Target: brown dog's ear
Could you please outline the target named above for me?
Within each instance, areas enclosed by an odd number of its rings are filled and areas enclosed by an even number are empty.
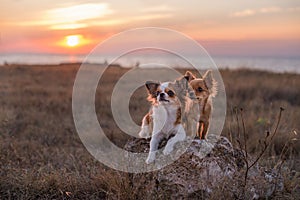
[[[213,77],[212,75],[212,71],[210,70],[206,71],[206,72],[203,77],[203,79],[210,92],[213,97],[216,95],[217,91],[217,83]]]
[[[196,79],[196,78],[192,72],[188,71],[186,71],[185,76],[184,74],[185,79],[189,82],[194,79]]]
[[[157,89],[160,84],[159,82],[149,81],[148,80],[145,84],[146,87],[148,91],[148,93],[153,95],[154,94],[155,94]]]

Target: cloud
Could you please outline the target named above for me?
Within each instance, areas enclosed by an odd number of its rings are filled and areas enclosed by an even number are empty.
[[[258,11],[261,13],[273,13],[280,12],[283,10],[281,8],[277,7],[268,7],[266,8],[262,8]]]
[[[161,6],[149,7],[145,8],[142,10],[140,11],[145,12],[162,12],[171,11],[175,10],[171,7],[166,5],[159,5]]]
[[[65,7],[53,9],[46,12],[46,19],[53,22],[54,23],[59,23],[78,22],[78,21],[91,19],[98,18],[111,14],[114,12],[112,9],[110,9],[108,4],[104,3],[89,3],[85,4],[81,4],[68,7]]]
[[[300,7],[291,7],[287,9],[288,11],[293,12],[299,12],[300,11]]]
[[[146,15],[137,16],[132,20],[150,20],[159,19],[170,18],[173,16],[170,14],[150,14]]]
[[[28,21],[16,22],[10,24],[21,26],[47,26],[51,29],[59,30],[68,29],[75,29],[84,28],[88,26],[87,20],[93,20],[100,19],[106,16],[114,13],[114,11],[110,8],[108,4],[104,3],[89,3],[85,4],[82,4],[65,7],[56,8],[54,9],[48,10],[41,14],[41,18],[38,20],[32,20]]]
[[[251,16],[257,13],[256,12],[255,10],[247,9],[245,10],[236,12],[230,15],[233,17],[242,17]]]
[[[69,23],[67,24],[60,24],[52,25],[51,24],[50,29],[55,30],[61,30],[72,29],[76,29],[83,28],[87,27],[87,24],[83,23],[75,23],[71,24]]]
[[[169,14],[164,11],[173,10],[169,7],[164,5],[160,6],[147,8],[141,11],[143,13],[135,13],[137,14],[132,16],[116,17],[115,15],[117,12],[111,9],[107,3],[89,3],[85,4],[82,4],[65,7],[54,8],[54,9],[44,11],[42,14],[40,19],[27,21],[17,22],[11,23],[19,26],[45,26],[53,30],[57,30],[78,29],[85,28],[91,26],[112,26],[116,25],[141,21],[153,20],[170,18],[174,15]]]
[[[229,15],[232,17],[245,17],[252,16],[258,14],[267,14],[276,13],[293,12],[298,12],[300,11],[300,7],[296,7],[282,8],[275,6],[270,6],[272,7],[268,7],[257,9],[247,9],[242,11],[238,11],[231,14]]]
[[[128,21],[127,19],[123,18],[121,19],[115,19],[99,20],[89,21],[88,25],[89,24],[91,26],[112,26],[120,24],[127,23]]]

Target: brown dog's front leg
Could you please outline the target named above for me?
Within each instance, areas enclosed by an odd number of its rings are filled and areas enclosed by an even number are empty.
[[[209,125],[209,121],[205,121],[207,122],[202,122],[203,126],[201,135],[200,139],[206,139],[206,137],[208,130]]]
[[[197,134],[196,136],[200,138],[198,139],[202,139],[203,130],[204,126],[204,124],[201,120],[199,123]]]

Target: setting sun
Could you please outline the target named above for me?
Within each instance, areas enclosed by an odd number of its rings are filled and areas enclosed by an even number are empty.
[[[69,35],[71,36],[66,36],[66,44],[71,47],[73,47],[79,45],[80,41],[80,40],[82,37],[82,35]]]
[[[58,42],[54,42],[56,46],[60,47],[60,51],[66,53],[66,52],[70,53],[70,51],[73,53],[83,53],[91,49],[92,47],[89,45],[94,44],[94,39],[90,37],[88,37],[83,34],[77,33],[79,34],[65,35],[60,38],[57,38],[56,41]],[[54,39],[55,41],[55,38]]]

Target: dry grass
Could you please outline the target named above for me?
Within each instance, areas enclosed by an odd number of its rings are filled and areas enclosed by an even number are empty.
[[[75,130],[72,117],[71,103],[72,87],[79,65],[63,65],[59,66],[4,66],[0,67],[0,170],[0,199],[101,199],[105,198],[124,199],[142,198],[147,192],[146,188],[138,189],[131,187],[129,174],[117,172],[107,168],[92,157],[83,146]],[[244,113],[248,152],[252,155],[259,151],[259,140],[265,136],[266,132],[272,130],[280,106],[285,109],[277,134],[265,155],[261,163],[266,166],[275,166],[288,138],[299,138],[294,133],[300,133],[300,98],[299,94],[300,76],[293,74],[275,74],[264,72],[244,70],[221,70],[226,88],[228,107],[226,122],[222,134],[232,139],[234,143],[238,133],[238,127],[235,118],[235,109],[244,108]],[[101,125],[108,136],[115,144],[122,147],[129,137],[120,130],[112,119],[110,108],[110,98],[107,97],[116,81],[127,70],[119,68],[109,68],[102,80],[102,87],[98,89],[96,97],[96,109]],[[297,179],[294,178],[299,176],[299,155],[300,143],[295,140],[289,144],[288,150],[285,154],[287,160],[284,165],[286,177],[285,182],[285,195],[289,197],[296,197]],[[134,120],[139,123],[148,108],[139,106],[146,103],[144,88],[140,88],[133,96],[130,103],[130,111]],[[139,174],[141,181],[145,175]]]

